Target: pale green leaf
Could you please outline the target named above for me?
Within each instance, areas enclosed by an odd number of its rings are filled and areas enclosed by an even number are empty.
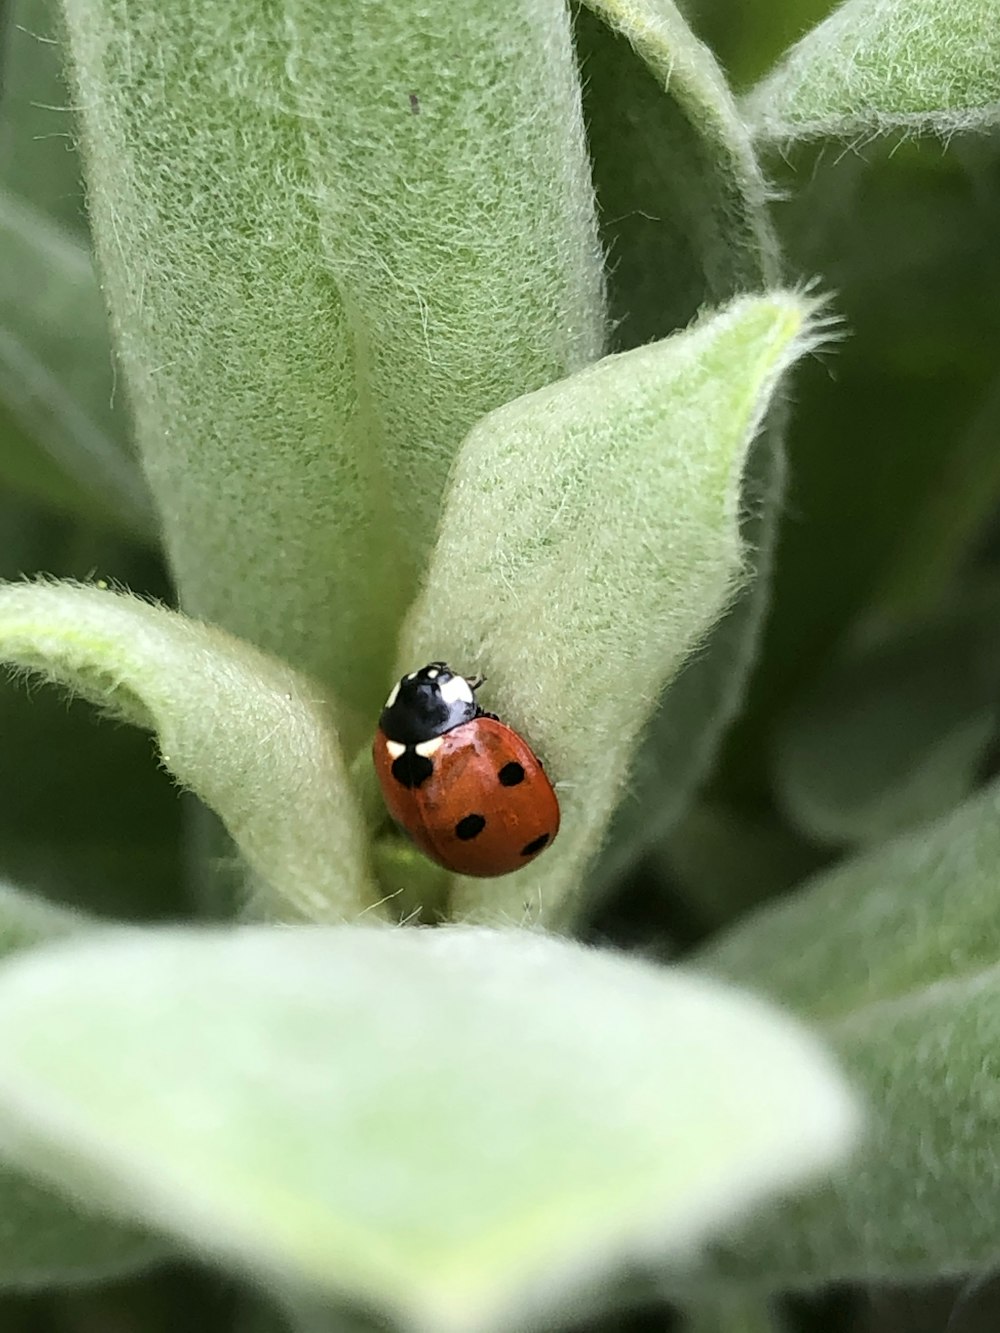
[[[164,1251],[164,1245],[133,1231],[90,1216],[10,1168],[0,1170],[0,1291],[23,1291],[103,1280],[151,1263]],[[55,907],[0,880],[0,956],[75,932],[87,925],[86,917]]]
[[[531,933],[448,927],[433,931],[257,927],[222,932],[133,932],[44,951],[0,975],[0,1135],[6,1151],[41,1172],[255,1271],[362,1299],[424,1330],[465,1332],[520,1323],[579,1283],[586,1286],[628,1254],[687,1259],[708,1234],[761,1197],[822,1169],[848,1144],[856,1121],[853,1103],[828,1059],[803,1031],[749,996],[682,974]]]
[[[704,305],[724,302],[738,292],[772,286],[778,279],[777,244],[766,215],[766,187],[746,129],[712,52],[696,39],[672,0],[592,0],[579,14],[576,31],[584,78],[584,99],[604,241],[609,257],[609,291],[617,350],[625,350],[683,327]],[[774,513],[781,487],[781,438],[785,414],[777,403],[754,446],[745,475],[742,534],[746,547],[747,584],[704,648],[669,689],[648,730],[600,858],[590,875],[595,895],[669,831],[707,771],[723,731],[740,703],[753,660],[767,599]]]
[[[849,1278],[895,1279],[967,1270],[995,1261],[998,1179],[995,1148],[1000,1074],[1000,918],[997,911],[997,867],[1000,863],[1000,785],[993,786],[938,823],[817,877],[788,902],[761,911],[702,953],[700,962],[713,973],[751,985],[815,1019],[819,1018],[866,1096],[873,1120],[861,1149],[825,1189],[756,1220],[752,1231],[738,1233],[717,1255],[713,1266],[758,1285],[799,1285]]]
[[[411,6],[367,5],[336,22],[323,2],[289,0],[280,10],[263,0],[228,9],[187,0],[140,6],[124,0],[65,0],[83,127],[95,238],[137,415],[138,438],[164,520],[166,541],[184,607],[306,669],[337,691],[348,749],[364,741],[382,698],[393,638],[430,542],[446,470],[465,431],[484,410],[573,370],[601,352],[601,276],[567,13],[561,0],[520,0],[503,8],[478,0],[424,15]]]
[[[960,132],[985,130],[1000,121],[1000,25],[994,0],[848,0],[804,37],[747,98],[745,110],[758,137],[783,143],[819,137],[863,139],[885,132],[932,133],[948,137]]]
[[[569,18],[564,0],[469,0],[431,10],[385,2],[354,8],[350,22],[331,23],[327,0],[284,0],[291,86],[307,146],[324,255],[348,311],[366,403],[367,443],[384,460],[393,526],[379,535],[402,558],[396,574],[410,592],[433,539],[448,471],[462,437],[485,412],[598,359],[605,342],[602,264]]]
[[[25,201],[0,188],[0,400],[4,411],[31,442],[41,460],[0,449],[0,468],[6,478],[66,508],[75,492],[81,493],[76,507],[114,521],[127,530],[151,537],[156,523],[137,463],[128,451],[126,419],[115,401],[114,369],[104,307],[85,244]]]
[[[957,596],[933,616],[908,626],[891,628],[840,653],[793,712],[780,732],[774,771],[777,796],[792,818],[810,836],[830,842],[874,843],[930,820],[959,804],[973,790],[986,750],[998,727],[997,678],[1000,660],[1000,589],[993,585]]]
[[[733,594],[743,558],[738,526],[741,478],[747,450],[782,374],[812,344],[814,303],[794,293],[778,293],[742,300],[669,340],[611,358],[490,415],[471,432],[456,463],[429,578],[407,627],[401,661],[408,667],[442,656],[460,671],[487,675],[482,702],[523,733],[546,764],[563,806],[563,826],[556,846],[530,867],[502,881],[457,881],[453,909],[465,919],[555,921],[567,915],[587,860],[595,851],[621,789],[637,739],[661,689],[700,643]]]
[[[317,686],[289,668],[219,630],[126,595],[97,588],[65,584],[37,584],[0,587],[0,661],[61,684],[115,716],[156,733],[164,766],[218,814],[261,884],[257,910],[282,917],[328,920],[351,918],[373,903],[360,821],[351,798],[329,708]]]
[[[1000,1186],[996,1157],[997,1104],[1000,1093],[1000,967],[994,965],[979,972],[920,988],[898,999],[864,1008],[830,1029],[828,1034],[870,1106],[870,1120],[863,1147],[829,1185],[793,1202],[758,1215],[752,1228],[736,1232],[715,1257],[712,1271],[756,1285],[811,1287],[842,1280],[904,1282],[992,1269],[996,1266],[996,1212]]]
[[[758,912],[709,945],[701,954],[702,964],[728,978],[765,991],[812,1018],[842,1016],[861,1006],[906,995],[913,990],[977,971],[1000,960],[1000,914],[996,909],[996,866],[1000,864],[1000,786],[994,785],[932,825],[820,873],[789,898]]]

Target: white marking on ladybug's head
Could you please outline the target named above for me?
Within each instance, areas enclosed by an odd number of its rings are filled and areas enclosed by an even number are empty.
[[[464,677],[455,675],[447,679],[442,680],[438,687],[442,698],[446,703],[451,704],[459,702],[472,703],[474,698],[472,690]]]
[[[384,707],[387,709],[393,706],[398,696],[400,687],[400,682],[397,682],[393,687],[388,696]]]
[[[436,679],[440,673],[437,667],[429,667],[426,672],[426,677],[432,680]]]
[[[438,736],[414,746],[416,754],[422,757],[429,758],[440,748],[443,743],[443,736]]]
[[[406,748],[404,744],[390,740],[386,740],[386,749],[391,759],[395,760],[403,754]]]
[[[408,681],[415,679],[418,673],[416,672],[412,672],[407,674],[404,679]]]

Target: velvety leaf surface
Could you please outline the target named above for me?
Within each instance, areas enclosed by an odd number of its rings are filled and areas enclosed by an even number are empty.
[[[759,137],[782,142],[821,136],[863,139],[886,131],[930,132],[946,136],[969,130],[984,130],[1000,121],[1000,26],[993,0],[847,0],[832,15],[806,35],[748,97],[745,110]]]
[[[814,343],[814,303],[792,292],[739,300],[672,339],[624,353],[493,413],[471,432],[455,466],[429,579],[404,634],[403,668],[441,656],[468,675],[480,670],[490,678],[481,695],[484,705],[522,732],[546,764],[563,806],[563,823],[557,845],[529,868],[503,880],[459,881],[453,907],[461,918],[516,921],[564,919],[618,796],[638,736],[661,690],[719,617],[739,581],[743,557],[738,524],[744,458],[780,378],[792,362]]]
[[[863,1092],[873,1118],[861,1149],[826,1188],[757,1220],[753,1229],[733,1237],[714,1260],[721,1269],[756,1284],[799,1285],[861,1278],[894,1280],[974,1270],[995,1261],[995,1212],[1000,1201],[1000,1177],[995,1149],[1000,1101],[1000,930],[997,909],[997,866],[1000,862],[1000,786],[994,784],[944,819],[817,877],[790,900],[758,913],[702,952],[701,961],[712,973],[750,984],[823,1024]]]
[[[23,1291],[97,1281],[150,1264],[166,1248],[159,1242],[116,1224],[91,1216],[12,1169],[0,1167],[0,1291]],[[86,918],[54,907],[0,880],[0,956],[78,931],[86,925]]]
[[[523,1327],[558,1296],[629,1254],[687,1257],[712,1229],[765,1194],[824,1167],[847,1143],[855,1122],[854,1106],[826,1057],[806,1034],[750,997],[686,975],[529,933],[446,927],[435,931],[256,927],[222,932],[121,933],[40,954],[0,974],[0,1022],[11,1035],[0,1053],[0,1141],[14,1157],[254,1271],[357,1297],[427,1331]]]
[[[349,23],[332,22],[326,4],[292,0],[278,12],[265,0],[230,10],[187,0],[140,6],[124,0],[65,0],[97,246],[137,418],[138,438],[159,506],[183,606],[315,674],[341,701],[344,742],[351,751],[366,740],[383,695],[394,636],[433,534],[441,488],[460,438],[484,410],[560,376],[600,354],[604,331],[601,273],[566,8],[561,0],[521,0],[502,9],[480,0],[426,14],[384,2],[356,8]]]
[[[155,731],[165,766],[219,815],[260,882],[259,912],[310,919],[349,919],[373,903],[360,822],[349,792],[328,703],[317,687],[282,664],[221,631],[121,593],[81,585],[39,584],[0,587],[0,661],[63,685],[118,718]]]

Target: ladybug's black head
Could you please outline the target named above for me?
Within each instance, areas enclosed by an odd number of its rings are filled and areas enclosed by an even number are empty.
[[[389,694],[378,725],[388,740],[411,746],[423,743],[477,717],[480,712],[475,702],[474,691],[482,683],[481,679],[469,680],[455,673],[444,662],[434,662],[402,678]]]

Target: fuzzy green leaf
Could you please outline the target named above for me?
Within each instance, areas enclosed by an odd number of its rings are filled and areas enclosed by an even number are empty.
[[[81,492],[77,507],[113,520],[125,529],[150,536],[156,528],[146,488],[127,446],[127,426],[121,409],[115,407],[114,372],[104,307],[85,245],[26,202],[0,189],[0,400],[3,410],[33,443],[32,453],[0,451],[0,465],[9,480],[66,507],[75,492]]]
[[[112,715],[156,732],[164,765],[218,814],[261,883],[257,909],[270,914],[318,920],[350,919],[375,901],[367,875],[362,828],[349,791],[328,705],[316,686],[284,665],[216,629],[129,596],[92,587],[42,584],[0,587],[0,661],[64,685]]]
[[[842,1280],[881,1282],[919,1281],[996,1268],[996,1211],[1000,1201],[1000,1177],[996,1163],[997,1104],[1000,1093],[1000,967],[995,965],[978,973],[918,989],[894,1001],[861,1010],[827,1032],[871,1110],[864,1146],[830,1184],[794,1202],[757,1215],[753,1228],[739,1231],[720,1248],[712,1270],[758,1285],[812,1287]]]
[[[659,338],[688,323],[705,304],[720,304],[738,292],[775,284],[779,278],[777,242],[767,218],[765,181],[725,77],[710,50],[697,39],[672,0],[585,0],[576,26],[585,82],[584,103],[594,164],[595,184],[602,214],[602,238],[612,260],[609,286],[617,349],[625,350]]]
[[[748,97],[745,110],[759,138],[782,143],[820,137],[863,139],[885,132],[932,133],[948,137],[960,132],[985,130],[1000,121],[1000,25],[993,0],[847,0],[832,15],[806,35]]]
[[[265,0],[223,11],[195,0],[138,5],[127,0],[64,0],[82,115],[95,238],[137,415],[138,433],[184,607],[308,670],[337,693],[348,748],[365,739],[383,694],[393,638],[432,537],[441,487],[460,438],[484,410],[569,372],[599,354],[603,332],[600,268],[567,13],[562,0],[520,0],[503,8],[478,0],[422,17],[414,7],[380,3],[359,7],[346,24],[316,0],[290,0],[278,10]]]
[[[1000,864],[1000,787],[992,786],[934,824],[817,875],[789,899],[760,911],[703,950],[701,959],[714,973],[762,990],[812,1018],[832,1018],[954,978],[973,974],[1000,960],[1000,916],[996,909],[995,865]]]
[[[89,1216],[10,1168],[0,1170],[0,1290],[24,1291],[105,1279],[148,1264],[163,1252],[162,1244],[115,1224]],[[0,880],[0,956],[81,930],[87,918],[57,908]]]
[[[820,1283],[843,1278],[900,1278],[969,1270],[995,1261],[995,1218],[1000,1192],[995,1150],[1000,1071],[1000,919],[997,912],[997,866],[1000,862],[1000,783],[934,825],[819,876],[787,902],[762,911],[703,952],[701,962],[713,973],[751,985],[815,1019],[819,1017],[871,1106],[872,1124],[862,1149],[829,1187],[756,1221],[752,1234],[740,1233],[716,1258],[723,1270],[751,1281],[776,1286]]]
[[[1000,719],[995,693],[1000,661],[1000,588],[988,587],[954,600],[933,618],[888,632],[843,654],[817,682],[783,727],[775,767],[775,784],[780,800],[795,822],[811,836],[826,841],[874,843],[932,819],[957,805],[973,790],[982,760]]]
[[[435,1333],[505,1327],[633,1251],[686,1257],[707,1233],[760,1197],[824,1167],[849,1141],[856,1115],[838,1075],[809,1037],[752,998],[691,977],[530,933],[448,928],[431,931],[258,927],[226,932],[133,932],[49,950],[0,973],[0,1024],[9,1035],[0,1051],[0,1141],[15,1158],[233,1261],[312,1287],[352,1295]]]
[[[485,412],[596,360],[604,351],[605,319],[594,203],[567,8],[562,0],[472,0],[422,13],[418,7],[381,0],[355,10],[350,23],[331,23],[327,0],[285,0],[291,82],[308,150],[324,254],[350,316],[367,399],[367,444],[382,456],[392,500],[392,531],[379,533],[403,558],[395,574],[411,588],[434,535],[449,467],[465,434]]]
[[[584,77],[584,100],[605,247],[610,257],[609,294],[616,325],[616,350],[628,349],[681,328],[704,306],[723,302],[740,292],[773,286],[779,279],[777,245],[766,214],[766,188],[747,131],[712,52],[696,39],[672,0],[591,0],[579,14],[576,31]],[[752,663],[767,598],[774,515],[781,486],[781,438],[785,414],[778,404],[754,446],[744,481],[746,502],[741,525],[748,571],[754,574],[704,648],[665,695],[633,766],[629,788],[616,812],[602,856],[590,875],[595,895],[671,828],[706,772],[722,734],[739,704]]]
[[[410,665],[441,656],[465,672],[481,671],[490,678],[481,698],[532,742],[549,769],[564,807],[558,845],[531,867],[503,881],[457,881],[453,906],[462,919],[560,920],[618,797],[638,736],[661,689],[721,614],[739,578],[742,556],[738,527],[741,477],[747,450],[783,371],[813,343],[813,303],[793,293],[741,300],[672,339],[622,354],[491,414],[470,433],[456,464],[428,582],[406,629],[402,661]]]

